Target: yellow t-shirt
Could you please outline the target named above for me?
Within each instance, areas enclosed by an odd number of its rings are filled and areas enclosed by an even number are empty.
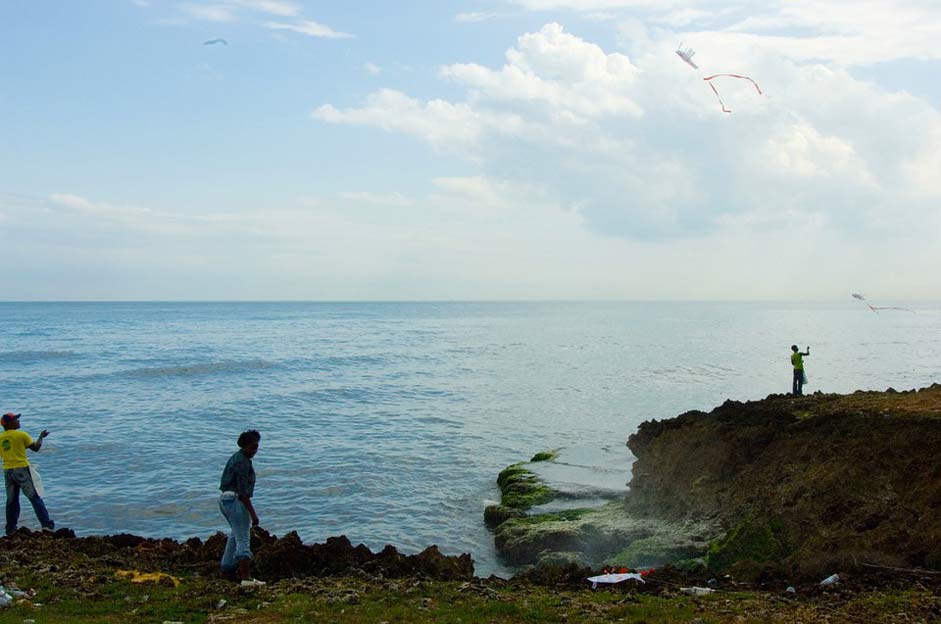
[[[799,352],[796,352],[791,354],[791,361],[794,369],[799,370],[803,370],[803,354]]]
[[[33,440],[29,434],[20,430],[5,430],[0,436],[0,456],[2,460],[3,469],[21,468],[28,467],[29,463],[26,456],[26,448],[33,444]]]

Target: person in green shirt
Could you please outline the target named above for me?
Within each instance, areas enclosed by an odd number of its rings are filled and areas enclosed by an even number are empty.
[[[792,345],[791,350],[792,350],[791,361],[793,369],[792,393],[795,395],[802,395],[802,388],[806,380],[804,372],[803,357],[809,356],[809,345],[804,352],[800,352],[796,345]]]

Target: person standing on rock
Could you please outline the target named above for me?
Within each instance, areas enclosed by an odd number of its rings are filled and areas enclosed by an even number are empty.
[[[798,396],[803,394],[802,390],[804,382],[806,384],[806,377],[804,372],[803,357],[809,356],[809,345],[804,352],[800,352],[796,345],[792,345],[791,350],[792,350],[791,361],[793,369],[792,393]]]
[[[27,449],[37,452],[41,449],[44,438],[50,434],[47,430],[42,430],[35,442],[29,434],[20,430],[20,414],[6,413],[0,419],[4,431],[0,436],[0,455],[2,461],[6,494],[6,519],[5,534],[9,535],[16,531],[20,513],[20,491],[29,500],[44,531],[53,531],[55,522],[50,518],[43,500],[36,490],[26,454]]]
[[[251,577],[250,564],[253,557],[250,548],[251,528],[259,526],[259,519],[252,503],[256,477],[251,459],[257,454],[261,435],[258,431],[248,430],[239,435],[237,442],[239,449],[228,459],[222,474],[220,486],[221,492],[219,506],[230,527],[230,531],[221,562],[222,569],[226,572],[238,571],[241,587],[258,587],[266,584]]]

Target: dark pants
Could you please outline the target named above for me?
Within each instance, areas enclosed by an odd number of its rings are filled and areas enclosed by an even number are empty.
[[[802,395],[802,388],[804,380],[804,373],[802,369],[794,369],[793,372],[792,393],[795,395]]]
[[[8,536],[16,530],[20,513],[20,505],[19,501],[21,489],[33,507],[34,511],[42,527],[50,529],[54,529],[54,523],[49,516],[43,501],[36,491],[28,468],[13,468],[4,470],[4,475],[6,495],[6,524],[5,531]]]

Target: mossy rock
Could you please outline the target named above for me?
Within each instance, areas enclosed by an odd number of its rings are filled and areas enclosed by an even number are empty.
[[[560,449],[555,449],[548,451],[542,451],[536,454],[530,459],[530,463],[540,462],[545,461],[551,461],[555,459],[558,455]]]
[[[557,551],[545,550],[538,554],[537,566],[550,566],[565,567],[573,564],[580,566],[586,565],[584,552],[576,551]]]
[[[485,508],[484,517],[486,525],[490,528],[495,528],[507,520],[513,518],[521,518],[526,517],[526,513],[522,510],[502,505],[490,505]]]
[[[680,560],[688,560],[700,557],[704,554],[702,548],[681,540],[677,540],[675,536],[667,534],[663,534],[635,540],[627,547],[605,561],[606,565],[624,566],[632,568],[639,568],[656,567],[668,563],[673,563]]]
[[[676,569],[689,574],[703,574],[708,571],[704,557],[695,557],[697,558],[682,559],[677,561],[672,564]]]
[[[706,555],[706,565],[714,572],[725,572],[735,564],[748,561],[758,564],[780,561],[789,554],[791,550],[786,529],[780,519],[763,520],[752,518],[744,521],[731,529],[722,537],[712,542]]]
[[[521,564],[536,561],[545,551],[572,552],[582,552],[595,535],[576,521],[591,510],[581,509],[517,518],[508,519],[496,528],[494,536],[495,546],[510,564]]]
[[[532,472],[523,467],[522,464],[514,464],[504,469],[498,476],[497,483],[501,490],[501,504],[505,507],[513,508],[524,511],[534,506],[550,502],[555,496],[555,492],[547,486]]]

